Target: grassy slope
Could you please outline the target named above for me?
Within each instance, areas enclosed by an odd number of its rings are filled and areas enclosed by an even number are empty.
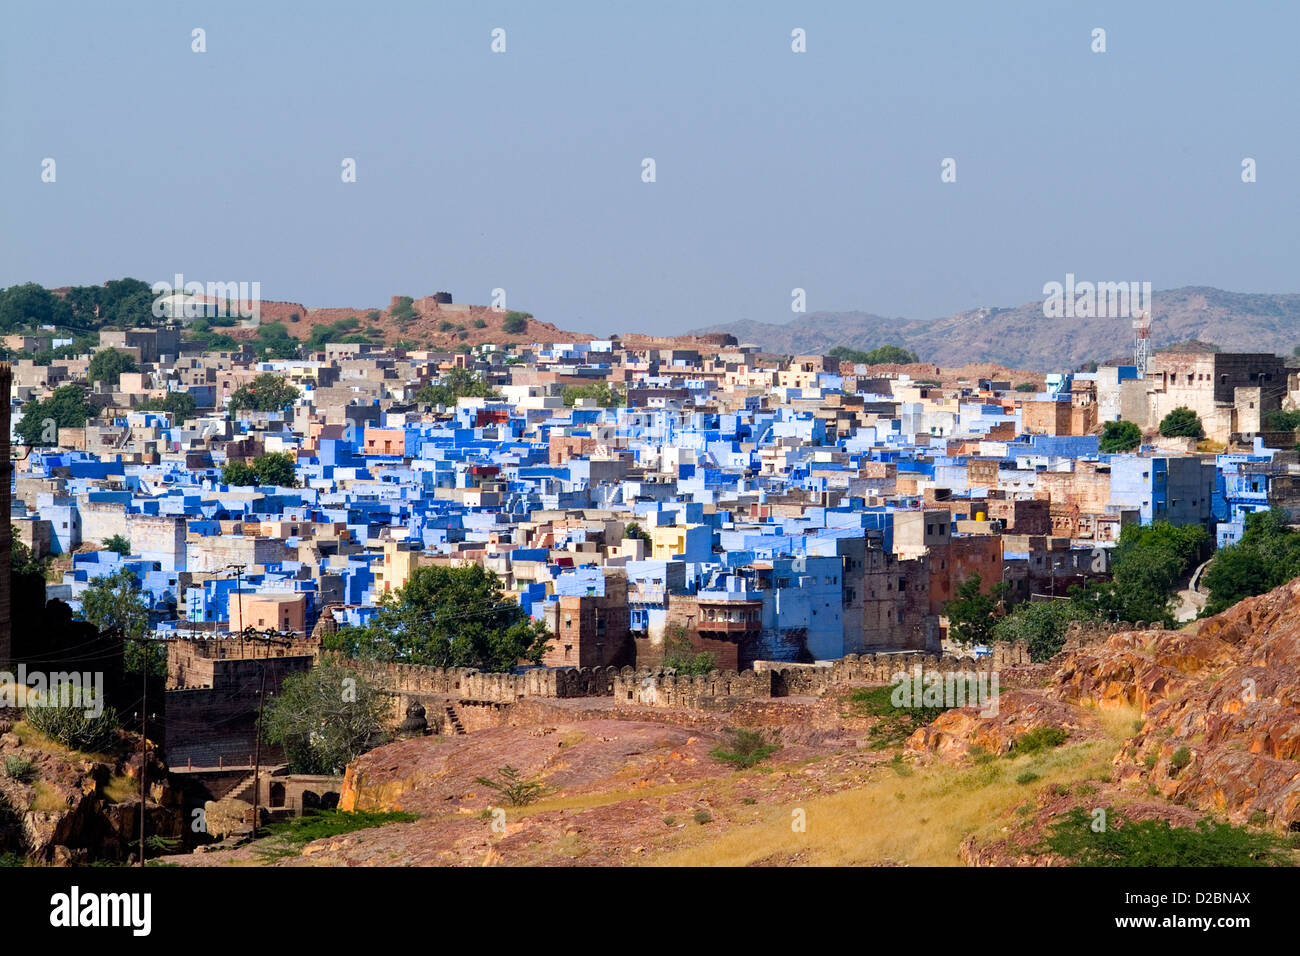
[[[1004,824],[1006,812],[1032,798],[1040,787],[1109,777],[1111,760],[1123,739],[1130,734],[1137,710],[1100,712],[1107,737],[1013,759],[1001,758],[973,766],[955,766],[936,762],[905,776],[888,770],[856,788],[805,802],[806,833],[793,832],[791,808],[770,809],[755,825],[732,829],[715,838],[650,861],[657,864],[695,866],[740,866],[766,861],[824,865],[882,864],[946,866],[962,865],[957,852],[962,840],[972,833],[992,837]],[[1016,783],[1016,778],[1028,769],[1041,778],[1028,785]]]

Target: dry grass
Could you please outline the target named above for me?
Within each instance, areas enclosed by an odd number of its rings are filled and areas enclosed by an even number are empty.
[[[110,754],[85,752],[74,750],[51,738],[24,720],[14,723],[12,730],[19,738],[21,747],[29,747],[47,753],[69,757],[86,758],[100,762],[113,763],[117,759]]]
[[[35,811],[61,811],[69,809],[67,801],[62,797],[45,781],[37,781],[33,787],[33,795],[29,809]]]
[[[114,775],[103,788],[102,794],[112,802],[119,803],[131,800],[138,800],[140,795],[138,782],[130,779],[124,775]]]
[[[614,790],[594,793],[554,794],[523,806],[516,807],[504,806],[508,819],[515,819],[534,814],[559,810],[585,810],[617,804],[633,799],[645,799],[664,796],[699,787],[699,782],[671,784],[627,790]]]
[[[768,861],[821,865],[901,864],[931,866],[961,865],[958,852],[961,841],[972,834],[985,838],[998,837],[1005,826],[1006,814],[1046,785],[1078,783],[1110,771],[1110,761],[1138,714],[1132,707],[1098,712],[1105,737],[1013,759],[999,759],[973,767],[936,763],[918,767],[910,778],[884,771],[859,788],[800,802],[799,807],[765,808],[756,824],[733,828],[716,839],[707,840],[651,860],[654,864],[685,866],[736,866]],[[806,816],[806,832],[793,832],[793,810],[802,809]],[[1040,777],[1031,784],[1017,784],[1015,779],[1028,770]]]

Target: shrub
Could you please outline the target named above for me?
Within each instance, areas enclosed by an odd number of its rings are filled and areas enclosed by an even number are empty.
[[[97,716],[88,716],[87,711],[97,710],[93,696],[89,691],[76,690],[56,703],[51,696],[46,702],[31,703],[24,710],[24,717],[27,723],[48,737],[73,750],[92,753],[105,752],[115,743],[118,718],[113,708],[106,708]]]
[[[7,777],[22,783],[28,783],[34,774],[36,764],[34,760],[14,755],[5,757],[4,770]]]
[[[1022,785],[1033,783],[1040,779],[1040,775],[1034,772],[1026,770],[1017,776],[1015,782]]]
[[[896,707],[893,702],[896,685],[876,688],[865,688],[853,691],[847,699],[854,716],[877,718],[869,731],[873,749],[884,749],[891,746],[900,745],[916,730],[938,718],[947,708],[941,706],[921,707]]]
[[[417,814],[401,811],[367,811],[307,810],[302,817],[269,825],[266,829],[270,835],[289,847],[296,848],[317,840],[394,823],[411,822],[419,818]]]
[[[527,320],[532,317],[531,314],[514,311],[508,311],[502,325],[503,331],[508,334],[515,335],[524,333],[528,327]]]
[[[705,810],[697,810],[694,815],[694,819],[697,824],[703,825],[711,822],[713,818],[709,812]]]
[[[485,328],[487,324],[482,318],[474,320],[473,325],[474,329],[481,329]]]
[[[417,314],[413,307],[413,299],[408,296],[400,296],[393,307],[389,311],[391,316],[396,320],[400,322],[407,322],[415,318]]]
[[[1108,454],[1127,451],[1137,447],[1141,441],[1141,431],[1135,423],[1127,421],[1112,421],[1103,423],[1103,430],[1099,444],[1100,453]]]
[[[1062,745],[1068,737],[1067,731],[1059,728],[1043,726],[1030,731],[1014,741],[1007,756],[1014,757],[1034,753]]]
[[[1173,772],[1176,773],[1186,767],[1191,761],[1192,756],[1190,750],[1185,746],[1180,746],[1172,755],[1170,759],[1170,767]]]
[[[1159,433],[1165,437],[1190,437],[1199,439],[1204,437],[1204,430],[1200,419],[1196,412],[1184,405],[1174,409],[1163,418],[1159,426]]]
[[[1092,829],[1093,817],[1081,808],[1075,808],[1052,825],[1043,841],[1030,850],[1035,853],[1054,853],[1080,866],[1169,867],[1205,866],[1228,867],[1289,865],[1291,861],[1284,850],[1285,842],[1276,835],[1252,831],[1204,818],[1193,827],[1171,827],[1167,820],[1127,821],[1112,812],[1107,826],[1099,833]]]
[[[500,793],[513,806],[522,806],[533,802],[541,796],[545,789],[541,782],[523,780],[519,770],[508,764],[499,769],[499,780],[483,777],[476,777],[476,782]]]
[[[730,736],[729,746],[721,746],[711,751],[711,755],[718,761],[730,764],[737,768],[742,769],[753,767],[778,750],[780,746],[766,742],[761,733],[753,730],[724,728],[724,732]]]

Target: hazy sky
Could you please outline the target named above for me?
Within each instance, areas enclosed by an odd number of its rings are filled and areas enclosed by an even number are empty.
[[[359,308],[448,289],[458,302],[487,303],[492,288],[505,288],[508,305],[575,331],[675,331],[743,318],[788,321],[793,287],[806,288],[808,311],[856,309],[919,318],[1038,299],[1047,280],[1151,281],[1157,289],[1193,284],[1256,292],[1296,292],[1300,223],[1300,3],[804,2],[242,2],[1,3],[0,14],[0,283],[92,284],[113,278],[261,281],[263,298]],[[1256,159],[1258,182],[1242,183],[1242,158]],[[957,182],[939,181],[943,158],[956,159]],[[340,181],[343,158],[356,159],[357,182]],[[791,52],[793,29],[806,30],[807,53]],[[206,30],[206,53],[191,52],[193,28]],[[492,29],[505,29],[506,53],[492,53]],[[1095,27],[1106,29],[1106,53],[1091,52]],[[655,159],[657,182],[642,182],[643,158]],[[56,182],[41,182],[44,158],[56,160]]]

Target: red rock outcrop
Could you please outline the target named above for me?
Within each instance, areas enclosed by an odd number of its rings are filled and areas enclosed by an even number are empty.
[[[1118,634],[1106,642],[1065,656],[1048,692],[1062,700],[1105,707],[1125,703],[1140,707],[1145,723],[1115,758],[1120,779],[1143,779],[1172,801],[1225,815],[1234,823],[1264,819],[1277,828],[1300,828],[1300,583],[1299,579],[1269,593],[1246,600],[1220,614],[1177,631],[1141,631]]]

